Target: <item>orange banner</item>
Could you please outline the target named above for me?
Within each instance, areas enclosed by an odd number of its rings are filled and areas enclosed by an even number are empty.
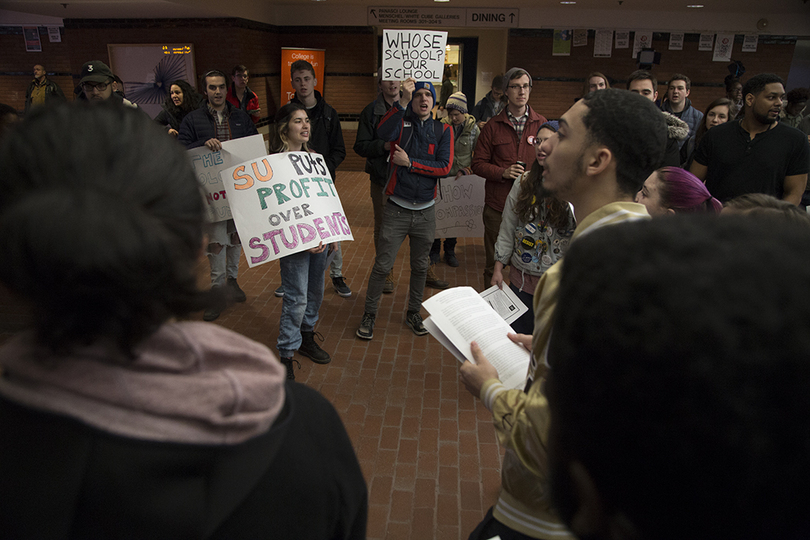
[[[314,89],[323,94],[325,55],[325,49],[316,49],[292,48],[282,47],[281,72],[281,105],[288,103],[292,99],[294,92],[291,83],[291,77],[290,68],[293,63],[298,60],[305,60],[312,64],[315,71],[317,83]]]

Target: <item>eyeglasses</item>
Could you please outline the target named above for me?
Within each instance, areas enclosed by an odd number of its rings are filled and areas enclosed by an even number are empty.
[[[524,84],[522,85],[508,85],[509,90],[510,89],[517,90],[523,89],[521,90],[527,90],[532,86],[528,84]]]
[[[109,85],[108,83],[83,83],[81,88],[87,92],[91,92],[95,89],[101,92],[105,91]]]

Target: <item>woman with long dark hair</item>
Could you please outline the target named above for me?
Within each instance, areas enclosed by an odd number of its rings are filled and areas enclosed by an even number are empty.
[[[177,137],[180,125],[184,117],[190,112],[198,108],[203,98],[185,80],[176,80],[170,86],[170,92],[163,104],[161,104],[162,109],[155,119],[159,124],[166,127],[170,135]]]
[[[570,205],[548,194],[542,186],[543,163],[547,155],[539,147],[558,130],[558,122],[545,122],[531,140],[537,156],[530,170],[516,179],[506,201],[498,237],[495,247],[495,266],[491,285],[503,286],[503,268],[510,264],[509,286],[528,308],[528,312],[511,324],[516,333],[531,334],[534,327],[533,296],[537,283],[544,272],[563,256],[575,228],[575,221]]]
[[[703,137],[709,129],[716,126],[727,122],[732,119],[733,103],[727,98],[718,98],[711,102],[705,110],[704,117],[697,129],[695,133],[683,147],[681,151],[682,164],[683,168],[688,170],[691,166],[694,156],[694,152]]]

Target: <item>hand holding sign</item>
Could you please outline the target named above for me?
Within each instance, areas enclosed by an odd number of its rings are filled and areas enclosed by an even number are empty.
[[[325,250],[325,243],[354,239],[332,179],[321,154],[302,152],[286,152],[251,160],[222,172],[222,177],[238,232],[243,241],[246,258],[250,267],[307,250],[317,254]]]
[[[412,98],[415,88],[416,80],[411,77],[402,82],[401,89],[401,96],[399,102],[402,107],[407,109],[408,105]]]
[[[382,80],[402,80],[412,77],[416,80],[423,81],[439,81],[442,77],[447,36],[447,32],[443,32],[420,30],[384,30],[383,65],[383,73]]]

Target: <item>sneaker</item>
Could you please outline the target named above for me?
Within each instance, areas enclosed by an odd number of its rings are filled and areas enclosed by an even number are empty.
[[[393,271],[392,269],[387,276],[384,285],[383,289],[383,293],[389,294],[394,292],[395,280],[394,282]]]
[[[375,321],[375,315],[364,313],[361,322],[360,326],[356,332],[357,337],[362,339],[371,340],[373,337],[373,329]]]
[[[204,311],[203,320],[208,322],[216,320],[224,310],[226,306],[224,298],[222,296],[221,292],[215,293],[220,287],[213,286],[211,290],[212,292],[212,304]]]
[[[459,262],[454,252],[450,251],[450,252],[445,251],[445,262],[451,267],[459,267]]]
[[[428,332],[423,323],[422,317],[419,312],[408,312],[406,316],[406,325],[418,336],[426,335]]]
[[[284,285],[280,286],[274,291],[274,295],[277,297],[282,298],[284,297],[284,291],[283,286]]]
[[[328,364],[331,360],[331,356],[316,343],[315,339],[316,335],[322,343],[324,340],[323,336],[319,333],[312,331],[301,331],[302,339],[302,343],[298,350],[298,353],[309,358],[314,362],[318,364]]]
[[[246,294],[239,286],[236,278],[227,278],[227,284],[231,291],[231,297],[234,302],[241,303],[246,301]]]
[[[285,366],[286,370],[287,376],[286,375],[287,380],[295,381],[295,376],[294,372],[293,363],[297,364],[299,371],[301,368],[301,364],[296,360],[292,358],[284,358],[280,358],[280,362]]]
[[[332,283],[335,290],[339,296],[344,297],[350,297],[352,293],[351,289],[348,286],[345,282],[344,277],[341,276],[332,278]]]
[[[444,281],[439,279],[436,275],[434,269],[434,265],[430,265],[427,272],[426,281],[426,286],[437,289],[445,289],[449,287],[449,282]]]

